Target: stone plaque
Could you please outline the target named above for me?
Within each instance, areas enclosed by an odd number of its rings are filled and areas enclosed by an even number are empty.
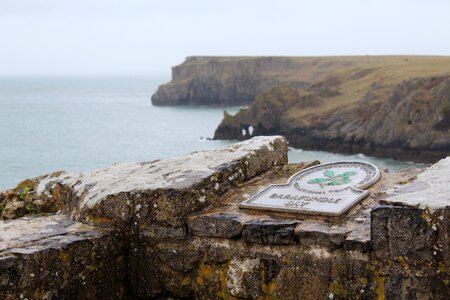
[[[287,184],[270,185],[240,204],[240,208],[307,213],[311,214],[340,215],[344,213],[368,195],[369,191],[363,190],[374,184],[380,177],[380,173],[378,168],[371,164],[363,162],[337,162],[324,164],[305,169],[295,174],[289,179]]]

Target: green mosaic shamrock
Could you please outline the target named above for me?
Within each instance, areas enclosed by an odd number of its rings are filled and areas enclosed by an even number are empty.
[[[349,177],[358,173],[354,171],[346,172],[345,172],[341,174],[335,175],[334,171],[330,170],[326,170],[324,173],[325,178],[316,178],[308,181],[308,183],[313,184],[319,184],[322,189],[324,185],[339,185],[348,183],[352,180]]]

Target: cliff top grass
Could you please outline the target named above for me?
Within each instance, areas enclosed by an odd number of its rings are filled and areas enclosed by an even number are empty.
[[[325,87],[329,86],[330,82],[337,83],[339,94],[330,97],[318,107],[311,107],[306,109],[302,107],[294,108],[288,112],[287,117],[294,120],[304,116],[318,115],[336,108],[351,108],[365,96],[369,90],[371,101],[385,101],[390,95],[392,87],[410,78],[434,76],[446,74],[450,74],[450,56],[346,56],[300,57],[230,57],[201,56],[203,57],[189,57],[180,67],[187,67],[191,71],[181,80],[189,81],[204,72],[206,64],[214,64],[214,71],[208,75],[219,80],[224,80],[236,73],[236,65],[240,66],[244,73],[256,74],[260,77],[275,78],[283,82],[307,82],[321,84]],[[176,79],[173,83],[177,83]]]
[[[320,95],[320,105],[316,106],[305,107],[300,105],[291,107],[284,115],[284,119],[295,127],[298,122],[309,122],[337,109],[341,111],[353,109],[355,106],[386,101],[391,95],[393,88],[402,82],[412,78],[450,75],[450,56],[413,56],[404,55],[400,56],[334,56],[312,57],[291,57],[275,56],[271,57],[243,56],[230,57],[208,56],[196,56],[188,57],[185,62],[173,68],[173,80],[163,86],[167,87],[184,86],[187,91],[191,83],[200,82],[205,86],[214,86],[221,85],[225,88],[233,85],[235,81],[250,82],[255,81],[257,86],[265,80],[269,84],[262,84],[259,88],[288,84],[292,83],[294,87],[298,88],[302,85],[315,87],[325,93],[333,91],[326,95]]]
[[[193,56],[187,58],[185,62],[173,68],[173,80],[166,85],[185,83],[201,76],[202,80],[209,79],[225,80],[235,76],[257,76],[261,78],[272,78],[284,82],[318,82],[325,81],[329,78],[335,78],[341,82],[341,95],[336,98],[335,105],[340,105],[359,100],[371,84],[377,82],[381,89],[387,88],[411,77],[424,77],[450,73],[450,56],[334,56],[312,57],[285,57],[281,56],[267,57],[240,56],[232,57],[204,56]],[[180,74],[183,69],[181,77],[174,74]],[[209,63],[210,67],[204,67]]]
[[[316,115],[339,108],[345,108],[352,109],[361,100],[366,97],[372,102],[382,102],[388,99],[392,91],[393,87],[405,80],[417,77],[426,77],[450,74],[450,57],[394,56],[388,56],[386,57],[355,57],[353,63],[346,66],[342,65],[332,69],[317,76],[319,81],[321,80],[325,82],[331,78],[334,78],[340,82],[338,89],[341,94],[328,98],[319,108],[313,107],[307,109],[301,108],[295,108],[289,111],[287,115],[289,119],[297,119],[306,116]]]

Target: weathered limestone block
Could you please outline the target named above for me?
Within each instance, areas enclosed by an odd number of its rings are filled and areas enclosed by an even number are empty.
[[[161,250],[158,252],[158,256],[161,262],[172,267],[175,271],[185,272],[189,271],[195,268],[199,259],[199,255],[197,251],[193,251],[185,250],[181,251],[173,250]]]
[[[45,217],[23,218],[16,220],[0,222],[0,299],[51,299],[60,298],[83,299],[118,299],[125,298],[125,263],[121,235],[113,231],[100,229],[73,221],[62,215],[55,215]]]
[[[445,299],[450,298],[450,267],[449,260],[450,214],[450,196],[448,176],[450,172],[450,157],[447,157],[410,180],[405,182],[400,182],[386,191],[384,196],[381,200],[382,205],[372,210],[371,217],[371,240],[380,282],[383,282],[383,294],[388,297],[396,297],[400,299],[414,298],[421,299]]]
[[[348,221],[345,226],[346,236],[344,242],[344,249],[349,251],[356,250],[367,252],[371,250],[371,240],[370,229],[371,225],[370,214],[370,209],[365,209],[367,210],[362,211],[360,215]]]
[[[194,216],[189,218],[188,222],[189,232],[194,235],[199,236],[220,237],[229,238],[233,238],[241,236],[243,225],[239,214],[234,214],[220,213],[218,214],[210,214]]]
[[[450,170],[450,156],[427,168],[424,172],[418,174],[416,178],[410,182],[409,182],[395,186],[386,191],[387,196],[383,200],[384,203],[389,204],[394,204],[405,205],[433,212],[444,208],[450,206],[449,180]]]
[[[69,198],[68,195],[69,191],[64,189],[60,184],[55,184],[51,186],[43,193],[38,193],[37,190],[40,180],[49,176],[57,176],[63,172],[59,171],[47,175],[41,176],[31,179],[27,179],[21,182],[14,188],[4,192],[0,192],[0,219],[12,219],[28,215],[33,215],[45,213],[55,213],[62,208],[64,201]]]
[[[314,245],[327,247],[336,246],[342,246],[346,236],[346,228],[335,225],[326,224],[315,222],[310,221],[308,222],[303,222],[296,226],[295,231],[295,235],[299,241],[300,244],[308,246],[314,246]]]
[[[427,222],[423,215],[423,211],[412,207],[386,206],[380,206],[373,210],[372,215],[373,218],[372,225],[373,236],[372,241],[375,252],[379,257],[387,257],[394,259],[400,256],[404,256],[419,263],[425,263],[433,258],[433,245],[436,243],[437,233]]]
[[[139,237],[144,239],[148,239],[152,240],[156,242],[162,240],[178,240],[186,238],[187,234],[187,230],[185,226],[174,227],[168,226],[163,226],[155,224],[156,225],[151,225],[147,226],[139,231]]]
[[[244,223],[243,232],[243,238],[246,242],[253,243],[270,245],[285,244],[295,243],[295,237],[294,233],[295,227],[298,222],[295,220],[281,220],[263,219],[261,220],[252,220]]]
[[[282,136],[258,137],[220,149],[196,152],[180,157],[163,160],[130,164],[116,164],[108,168],[86,173],[77,173],[57,172],[33,179],[32,192],[40,199],[51,201],[60,193],[63,203],[61,209],[77,220],[105,227],[124,227],[145,222],[149,224],[159,223],[164,225],[179,226],[183,224],[189,214],[202,209],[217,201],[217,197],[239,184],[267,170],[275,165],[283,165],[287,163],[287,142]]]

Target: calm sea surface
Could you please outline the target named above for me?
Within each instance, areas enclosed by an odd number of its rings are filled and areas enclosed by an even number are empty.
[[[0,190],[12,187],[21,180],[56,170],[85,171],[106,167],[116,162],[135,162],[176,156],[193,151],[221,147],[232,142],[229,141],[212,141],[205,139],[212,137],[215,129],[221,120],[224,108],[187,107],[156,107],[151,105],[150,98],[158,85],[164,83],[166,79],[138,78],[106,78],[10,79],[0,78]],[[377,159],[360,155],[343,155],[324,152],[290,149],[289,160],[293,162],[319,159],[322,163],[338,160],[363,160],[372,162],[381,167],[395,171],[413,164],[406,162],[401,162],[388,159]],[[238,108],[225,108],[230,113],[238,112]]]

